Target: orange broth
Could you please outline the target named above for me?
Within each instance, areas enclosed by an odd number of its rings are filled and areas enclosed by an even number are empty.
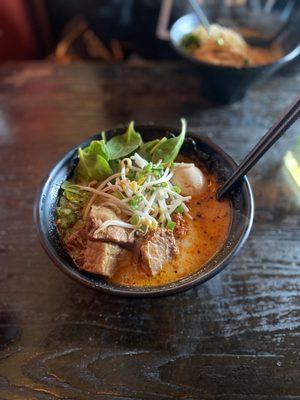
[[[226,240],[231,221],[231,209],[229,200],[217,201],[215,195],[219,185],[214,176],[207,173],[202,166],[201,170],[205,174],[208,184],[206,189],[202,194],[197,197],[193,197],[191,201],[187,204],[190,210],[193,220],[187,220],[189,228],[189,230],[185,237],[176,240],[179,248],[179,254],[175,256],[172,260],[164,265],[161,272],[156,276],[148,276],[138,264],[134,260],[131,252],[121,259],[119,266],[115,274],[109,281],[116,284],[132,286],[150,286],[161,285],[176,281],[198,270],[218,252]],[[184,160],[188,162],[191,160]]]

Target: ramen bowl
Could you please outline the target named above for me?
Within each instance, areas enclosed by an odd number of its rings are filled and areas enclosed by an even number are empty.
[[[231,223],[227,237],[221,249],[206,263],[195,272],[179,280],[161,286],[144,286],[136,287],[113,284],[98,276],[93,275],[78,269],[64,247],[55,224],[56,217],[55,212],[61,192],[60,187],[62,183],[71,176],[77,161],[77,149],[88,145],[90,141],[99,139],[99,135],[95,135],[68,152],[53,168],[47,176],[37,197],[34,209],[35,220],[41,244],[50,258],[57,267],[67,275],[82,284],[101,292],[115,295],[133,297],[151,297],[171,294],[179,292],[200,284],[210,279],[215,275],[223,270],[242,247],[248,236],[253,222],[254,206],[252,192],[246,176],[229,196],[231,207]],[[185,141],[181,153],[198,158],[208,170],[216,175],[219,181],[224,181],[233,171],[237,166],[233,159],[215,144],[205,137],[189,133]],[[145,141],[168,136],[171,132],[178,134],[179,130],[150,125],[150,126],[136,126]],[[108,139],[114,136],[124,132],[124,128],[118,128],[106,132]]]
[[[202,91],[206,98],[221,103],[229,103],[237,101],[243,98],[249,89],[255,84],[267,78],[299,56],[300,52],[300,31],[297,24],[292,22],[285,25],[275,42],[281,46],[283,53],[282,57],[271,63],[263,65],[251,66],[247,66],[239,68],[212,64],[198,59],[183,49],[181,45],[182,38],[187,34],[192,32],[199,25],[199,21],[195,14],[188,14],[178,19],[173,25],[170,30],[170,40],[173,47],[180,57],[187,61],[201,79],[202,87]],[[247,20],[247,15],[243,15],[239,20],[238,28],[249,28],[249,21],[253,20],[252,13]],[[218,22],[228,27],[232,27],[232,21],[218,20],[216,14],[212,13],[210,21],[214,22]],[[257,32],[262,26],[256,26]],[[272,22],[276,24],[276,19]]]

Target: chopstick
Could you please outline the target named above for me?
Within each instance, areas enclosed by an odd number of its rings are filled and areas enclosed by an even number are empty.
[[[216,198],[219,200],[226,194],[232,190],[235,184],[247,173],[268,150],[286,131],[300,116],[300,98],[299,96],[274,125],[273,125],[244,159],[241,163],[221,188],[217,192]]]
[[[189,0],[189,4],[190,4],[193,10],[197,16],[199,20],[202,24],[205,29],[210,36],[210,23],[208,19],[197,0]]]

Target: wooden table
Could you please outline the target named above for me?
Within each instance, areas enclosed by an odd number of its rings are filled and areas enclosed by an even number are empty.
[[[1,262],[0,291],[0,399],[190,399],[246,400],[251,399],[300,399],[300,218],[299,207],[281,173],[281,160],[287,149],[295,143],[299,125],[294,126],[257,166],[250,176],[255,192],[256,209],[255,224],[249,240],[236,259],[226,270],[202,286],[172,297],[138,300],[106,296],[80,286],[57,270],[40,247],[32,218],[32,208],[36,192],[42,179],[52,165],[71,147],[93,133],[134,119],[138,122],[154,121],[163,124],[178,126],[180,116],[186,116],[191,130],[209,136],[239,161],[299,91],[300,83],[299,63],[289,67],[252,91],[243,102],[216,109],[201,99],[197,79],[181,64],[145,64],[110,66],[88,63],[59,66],[48,63],[29,64],[8,64],[0,68],[0,176],[1,182],[0,211],[0,258]]]

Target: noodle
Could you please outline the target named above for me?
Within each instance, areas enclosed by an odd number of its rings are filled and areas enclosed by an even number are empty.
[[[279,45],[273,45],[272,47],[268,48],[255,47],[249,46],[240,34],[232,29],[226,28],[212,23],[209,34],[202,25],[197,27],[191,34],[187,35],[183,38],[182,45],[198,59],[202,61],[217,65],[230,66],[240,68],[247,66],[264,65],[274,61],[282,56],[282,50]]]

